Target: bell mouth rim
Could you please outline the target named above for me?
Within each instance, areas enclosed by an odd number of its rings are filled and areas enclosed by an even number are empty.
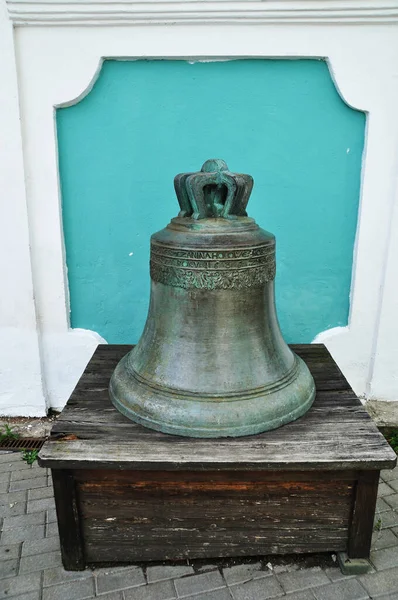
[[[298,419],[306,414],[313,404],[315,397],[315,389],[311,391],[306,401],[281,417],[255,424],[243,425],[220,427],[215,428],[207,427],[193,427],[188,430],[186,430],[179,425],[174,425],[170,422],[166,423],[134,413],[123,403],[119,399],[115,397],[110,388],[110,396],[112,403],[123,415],[136,423],[145,427],[162,433],[184,437],[204,439],[215,438],[225,438],[242,437],[259,434],[276,429]]]
[[[154,383],[136,372],[129,360],[130,355],[134,349],[124,357],[120,362],[118,366],[125,361],[126,365],[125,368],[126,372],[130,377],[135,379],[139,384],[144,385],[158,393],[173,398],[180,397],[187,401],[198,402],[207,402],[211,401],[220,402],[232,402],[270,395],[283,389],[289,385],[297,376],[299,368],[299,358],[293,352],[293,365],[281,378],[267,385],[249,389],[245,391],[210,393],[197,392],[175,388]]]
[[[127,389],[126,384],[131,383],[124,365],[124,357],[122,365],[122,372],[116,374],[117,368],[111,378],[109,386],[110,400],[117,410],[134,422],[153,430],[168,434],[194,438],[213,438],[238,437],[257,434],[277,428],[297,419],[305,414],[314,402],[316,391],[314,381],[304,361],[298,358],[299,368],[296,379],[292,381],[291,394],[280,394],[278,390],[266,397],[260,395],[252,398],[241,398],[241,402],[237,402],[235,410],[225,411],[225,404],[218,401],[208,401],[204,403],[190,403],[186,398],[174,396],[173,401],[167,396],[148,388],[136,380],[133,388]]]

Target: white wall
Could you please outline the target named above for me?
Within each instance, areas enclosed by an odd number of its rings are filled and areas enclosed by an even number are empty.
[[[44,415],[47,405],[61,409],[100,338],[95,332],[69,329],[69,306],[61,219],[53,107],[74,102],[90,89],[103,57],[167,57],[216,59],[230,57],[326,57],[341,95],[351,106],[368,112],[368,119],[359,220],[355,250],[349,326],[321,333],[317,339],[324,341],[359,395],[386,400],[398,400],[398,321],[396,317],[398,257],[398,217],[396,213],[398,137],[398,0],[287,0],[240,2],[189,1],[179,2],[85,2],[15,0],[8,2],[9,17],[4,0],[0,0],[0,58],[1,86],[0,128],[4,142],[0,146],[1,194],[4,233],[0,237],[1,292],[0,414]]]
[[[20,124],[19,101],[15,61],[12,25],[8,18],[3,2],[0,6],[0,183],[0,279],[1,283],[0,298],[0,414],[42,416],[46,411],[46,401],[43,387],[40,349],[34,300],[25,186]]]

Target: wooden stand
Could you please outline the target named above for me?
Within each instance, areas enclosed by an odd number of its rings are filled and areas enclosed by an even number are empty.
[[[129,421],[111,405],[108,395],[108,383],[115,365],[132,347],[100,345],[96,351],[39,456],[40,465],[52,469],[64,568],[71,570],[83,569],[87,564],[312,552],[343,551],[351,558],[367,558],[369,553],[380,469],[393,468],[397,458],[364,409],[323,344],[293,346],[294,351],[306,361],[315,379],[317,395],[314,405],[304,417],[276,430],[251,437],[207,440],[177,437],[152,431]]]

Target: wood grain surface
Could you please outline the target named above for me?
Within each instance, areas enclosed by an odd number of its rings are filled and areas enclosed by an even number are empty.
[[[75,474],[81,514],[81,525],[85,541],[85,552],[88,563],[106,561],[111,556],[119,562],[130,560],[157,560],[217,557],[279,553],[338,551],[347,549],[351,510],[356,484],[354,472],[302,473],[282,473],[222,471],[193,472],[185,471],[93,471],[77,470]]]
[[[39,461],[42,466],[54,468],[87,469],[94,465],[96,469],[170,470],[205,469],[251,470],[255,469],[298,470],[385,469],[395,466],[396,457],[353,392],[344,376],[324,346],[314,345],[293,345],[292,349],[306,362],[314,377],[317,393],[314,404],[308,413],[296,421],[275,430],[257,435],[238,438],[206,439],[185,438],[156,432],[134,423],[119,413],[111,404],[108,394],[109,379],[117,363],[132,347],[124,345],[99,345],[66,406],[53,428],[51,438],[40,451]]]

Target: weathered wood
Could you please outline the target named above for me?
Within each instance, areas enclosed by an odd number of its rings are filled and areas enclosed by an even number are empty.
[[[94,463],[97,468],[146,469],[271,469],[294,470],[311,469],[340,470],[344,468],[382,469],[392,468],[396,459],[395,455],[375,426],[327,350],[323,345],[293,345],[293,349],[308,365],[315,379],[317,394],[313,407],[302,418],[279,429],[254,436],[218,440],[181,438],[156,432],[131,422],[113,407],[108,397],[108,383],[113,370],[120,358],[130,350],[132,346],[115,346],[99,345],[61,416],[53,428],[53,437],[40,451],[40,464],[53,468],[89,468]],[[62,433],[75,435],[77,439],[62,440]]]
[[[111,404],[108,394],[108,383],[114,367],[131,346],[104,346],[98,347],[39,456],[40,465],[52,468],[64,566],[68,569],[79,569],[88,563],[221,557],[279,553],[345,551],[353,558],[366,557],[369,551],[379,469],[395,467],[396,456],[377,429],[330,355],[323,345],[292,346],[294,350],[308,365],[316,381],[317,394],[313,407],[300,419],[276,430],[245,438],[195,439],[167,435],[137,425],[120,414]]]
[[[173,470],[163,471],[151,471],[101,470],[93,468],[89,470],[74,470],[74,477],[77,483],[82,483],[94,480],[100,484],[104,483],[104,485],[124,482],[132,486],[145,486],[147,481],[151,486],[154,481],[167,483],[184,482],[188,484],[191,482],[198,483],[202,482],[212,484],[218,482],[224,484],[227,482],[241,484],[243,479],[241,471],[227,471],[223,470],[211,471],[177,471]],[[334,474],[324,470],[314,471],[300,471],[294,472],[294,477],[289,478],[289,474],[283,471],[255,470],[245,472],[244,481],[249,485],[259,482],[262,486],[265,482],[275,483],[282,482],[288,488],[286,482],[295,481],[294,486],[299,490],[318,481],[321,486],[325,481],[328,486],[330,481],[357,481],[361,471],[351,470],[344,470]]]
[[[80,520],[80,513],[76,491],[75,479],[70,471],[54,469],[52,474],[55,499],[63,565],[65,569],[74,571],[85,569],[85,560],[83,548],[83,538],[81,533]]]
[[[379,476],[379,471],[370,471],[366,472],[361,472],[357,480],[349,537],[348,544],[348,556],[352,558],[368,558],[370,550],[378,488]]]
[[[346,549],[356,473],[327,473],[297,473],[239,472],[127,472],[103,471],[98,477],[95,471],[77,470],[76,475],[81,503],[82,525],[85,537],[89,542],[86,548],[87,560],[96,562],[105,555],[111,547],[122,560],[165,560],[169,558],[194,558],[308,551],[322,551]]]
[[[180,536],[168,539],[158,537],[158,532],[153,532],[146,535],[146,539],[152,539],[155,535],[159,542],[149,545],[144,541],[141,545],[131,543],[130,536],[125,540],[116,541],[111,545],[108,541],[104,543],[105,538],[103,532],[99,532],[99,536],[88,543],[86,547],[88,564],[103,563],[125,563],[137,561],[180,560],[199,558],[211,559],[215,558],[280,554],[331,552],[343,551],[346,546],[346,532],[342,530],[342,535],[334,534],[323,535],[323,539],[318,541],[318,533],[314,534],[314,530],[301,530],[300,535],[294,538],[287,533],[284,539],[281,533],[276,541],[266,533],[247,540],[246,529],[236,530],[219,540],[216,535],[212,537],[207,536],[202,539],[199,535],[196,539],[190,534],[188,543],[182,544]]]

